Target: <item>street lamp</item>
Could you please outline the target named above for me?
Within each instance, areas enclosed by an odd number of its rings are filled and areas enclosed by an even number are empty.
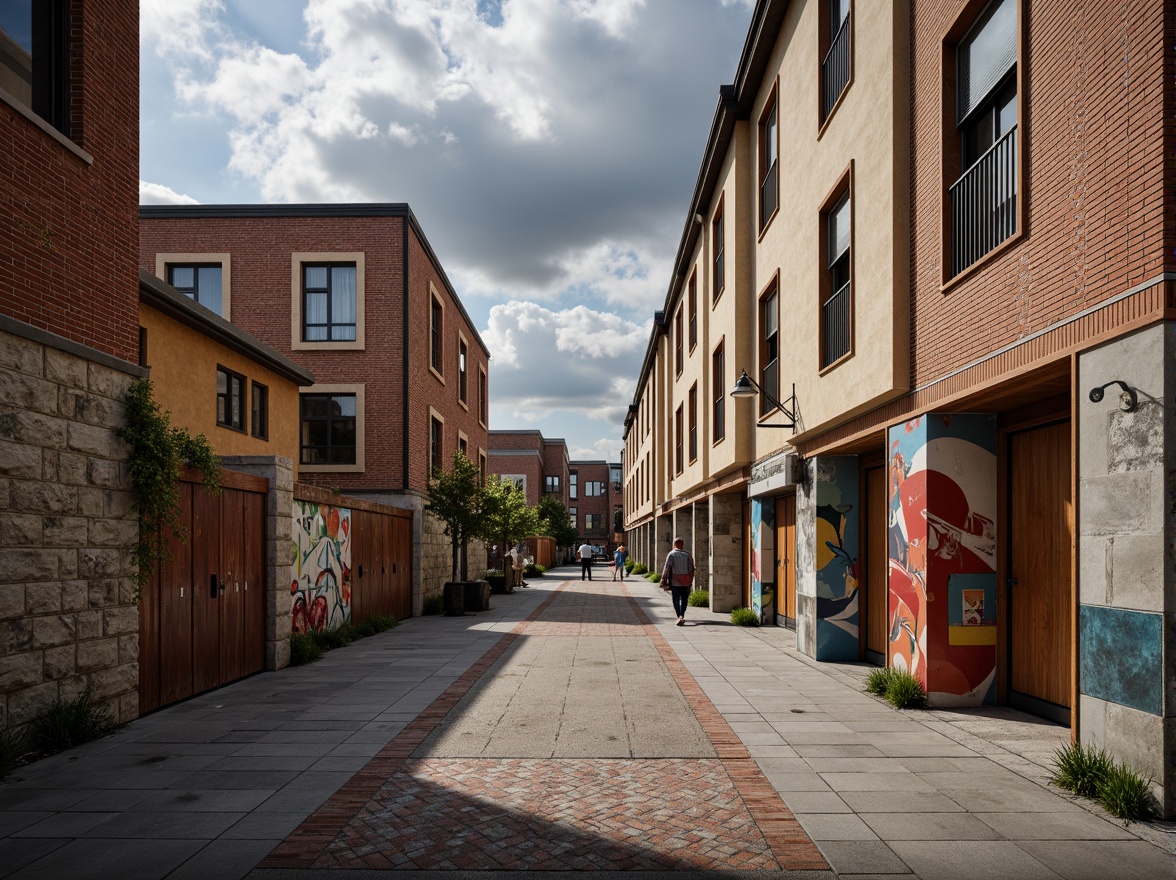
[[[790,428],[796,433],[796,407],[795,385],[792,385],[792,393],[786,404],[782,403],[750,377],[744,368],[729,394],[733,397],[738,398],[753,397],[758,393],[763,395],[774,410],[782,412],[788,421],[782,424],[765,424],[757,421],[757,427]]]

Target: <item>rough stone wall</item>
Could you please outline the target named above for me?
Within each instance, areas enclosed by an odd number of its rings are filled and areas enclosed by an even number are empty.
[[[725,613],[740,605],[742,597],[742,555],[744,551],[742,536],[742,495],[733,493],[713,495],[709,503],[710,561],[710,606],[712,611]]]
[[[138,611],[135,604],[137,586],[132,551],[139,536],[126,463],[130,449],[114,433],[125,417],[124,398],[133,376],[85,356],[86,350],[60,339],[61,347],[54,347],[50,334],[18,335],[0,332],[0,524],[0,729],[22,726],[57,699],[73,699],[86,690],[121,723],[138,717]]]
[[[441,596],[444,584],[452,580],[452,539],[444,533],[444,523],[428,512],[423,512],[420,517],[422,524],[420,563],[420,579],[422,603],[431,596]],[[483,541],[471,540],[467,548],[468,576],[470,580],[481,578],[485,571],[486,547]]]

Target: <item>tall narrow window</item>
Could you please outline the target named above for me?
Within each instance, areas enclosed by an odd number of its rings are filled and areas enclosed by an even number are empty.
[[[223,270],[221,264],[193,264],[189,265],[169,264],[167,268],[167,281],[180,292],[219,315],[224,316],[222,281]]]
[[[443,374],[442,349],[443,317],[443,309],[441,304],[434,296],[431,300],[430,321],[430,366],[436,371]]]
[[[1015,233],[1017,224],[1017,17],[1016,0],[996,0],[986,8],[956,48],[956,114],[961,160],[961,176],[950,187],[951,215],[952,275],[959,273]]]
[[[675,375],[681,375],[683,370],[684,362],[683,352],[684,348],[683,331],[683,320],[682,307],[679,306],[675,318],[674,330],[675,344]]]
[[[311,465],[316,464],[335,465],[356,463],[357,415],[356,394],[303,394],[300,398],[301,409],[300,460],[302,464]]]
[[[354,263],[342,264],[302,264],[303,296],[303,325],[302,342],[356,341],[357,300],[356,295],[356,267]]]
[[[443,455],[442,445],[443,437],[443,423],[434,416],[430,416],[430,441],[429,456],[431,472],[436,473],[442,469]]]
[[[479,417],[480,421],[483,426],[488,426],[488,400],[487,377],[486,372],[479,368],[479,399],[478,403],[479,409]]]
[[[724,290],[725,284],[725,266],[724,261],[725,243],[723,209],[721,203],[719,210],[716,214],[712,226],[712,251],[714,255],[712,290],[712,300],[717,300]]]
[[[826,215],[827,267],[827,279],[823,286],[826,296],[821,307],[821,368],[829,366],[850,351],[852,310],[851,261],[851,204],[849,194],[845,193]]]
[[[572,470],[569,474],[569,500],[577,500],[578,496],[578,472]]]
[[[674,459],[675,467],[675,474],[681,474],[684,469],[684,415],[682,405],[679,405],[675,413],[675,455]]]
[[[692,463],[696,461],[698,456],[697,429],[697,384],[693,384],[690,389],[688,394],[689,440],[689,461]]]
[[[779,400],[778,368],[779,344],[778,331],[779,323],[778,295],[775,287],[761,299],[759,316],[761,330],[759,343],[760,353],[760,386],[766,392],[758,395],[760,402],[760,416],[765,415],[773,409],[768,397]]]
[[[568,508],[569,518],[569,525],[574,529],[578,529],[578,508],[574,506]]]
[[[713,442],[718,442],[725,438],[725,405],[726,391],[724,381],[725,370],[724,363],[724,346],[721,342],[712,356],[712,392],[714,396],[712,418]]]
[[[766,227],[777,208],[778,141],[777,108],[775,95],[773,94],[759,124],[758,152],[759,156],[759,224],[761,230]]]
[[[0,86],[66,137],[70,137],[70,69],[71,61],[69,0],[17,0],[0,4]]]
[[[458,392],[459,400],[463,403],[467,402],[467,346],[464,340],[459,340],[459,375]]]
[[[825,121],[848,84],[851,77],[852,68],[850,0],[826,0],[828,17],[822,24],[825,37],[821,76],[821,122]]]
[[[689,314],[688,318],[689,330],[689,346],[692,351],[697,343],[698,337],[697,304],[697,277],[696,273],[692,272],[688,286],[688,304]]]
[[[268,387],[253,381],[251,387],[251,435],[260,439],[268,439]]]
[[[216,421],[218,425],[240,431],[244,431],[244,389],[245,377],[223,367],[217,367],[217,404]]]

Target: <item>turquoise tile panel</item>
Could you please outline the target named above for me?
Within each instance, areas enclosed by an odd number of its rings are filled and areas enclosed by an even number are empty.
[[[1080,641],[1079,645],[1080,693],[1156,715],[1162,715],[1163,671],[1163,638],[1162,617],[1158,614],[1082,604],[1079,617]]]

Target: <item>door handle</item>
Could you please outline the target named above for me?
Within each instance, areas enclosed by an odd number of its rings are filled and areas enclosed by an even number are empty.
[[[363,578],[363,566],[361,563],[357,568],[357,573],[359,578]]]

